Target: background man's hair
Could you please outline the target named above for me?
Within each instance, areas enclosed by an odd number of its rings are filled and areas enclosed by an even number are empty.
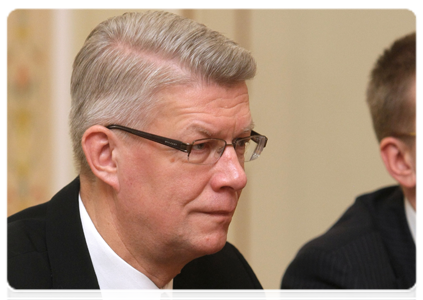
[[[253,78],[256,71],[256,64],[250,53],[229,39],[199,23],[167,12],[151,11],[146,13],[129,13],[109,19],[101,23],[91,32],[74,61],[71,82],[71,92],[72,102],[69,122],[75,160],[78,171],[89,170],[81,145],[82,136],[87,129],[95,124],[104,125],[116,123],[141,129],[149,124],[154,118],[156,111],[153,106],[160,100],[157,93],[172,85],[186,85],[200,82],[207,84],[231,85]]]
[[[367,102],[369,106],[373,122],[374,129],[379,142],[386,137],[398,133],[406,133],[414,130],[416,109],[414,102],[410,101],[410,90],[416,75],[416,34],[412,33],[395,41],[390,48],[384,51],[377,61],[372,71],[367,93]]]

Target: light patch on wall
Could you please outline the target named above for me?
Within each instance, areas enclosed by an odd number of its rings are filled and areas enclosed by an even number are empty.
[[[36,11],[16,10],[9,15],[8,22],[8,98],[7,108],[8,118],[7,138],[8,146],[8,215],[18,211],[28,206],[47,201],[49,197],[50,167],[49,156],[51,151],[49,122],[50,118],[50,97],[48,92],[49,74],[47,66],[48,60],[48,48],[45,43],[49,40],[48,29],[48,11]]]

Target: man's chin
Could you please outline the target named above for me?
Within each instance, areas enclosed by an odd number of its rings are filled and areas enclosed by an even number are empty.
[[[209,255],[213,254],[221,250],[225,245],[227,238],[227,233],[219,235],[214,236],[210,236],[204,239],[196,245],[193,247],[197,249],[198,253],[198,257],[200,256]]]

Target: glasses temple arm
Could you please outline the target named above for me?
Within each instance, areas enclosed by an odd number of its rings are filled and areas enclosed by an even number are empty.
[[[105,127],[111,129],[115,129],[122,130],[140,137],[156,142],[161,144],[187,153],[190,152],[192,145],[184,143],[180,141],[163,137],[148,133],[130,128],[124,126],[112,124]]]

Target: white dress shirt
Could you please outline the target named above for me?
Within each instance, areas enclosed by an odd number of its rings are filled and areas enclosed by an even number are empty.
[[[85,237],[90,255],[100,288],[101,290],[108,289],[159,289],[149,278],[126,262],[114,252],[102,237],[97,230],[85,208],[80,196],[79,197],[79,204],[81,221]],[[173,281],[170,281],[163,289],[172,289]]]
[[[414,241],[416,241],[416,212],[408,200],[409,199],[404,198],[405,211],[408,224]]]

